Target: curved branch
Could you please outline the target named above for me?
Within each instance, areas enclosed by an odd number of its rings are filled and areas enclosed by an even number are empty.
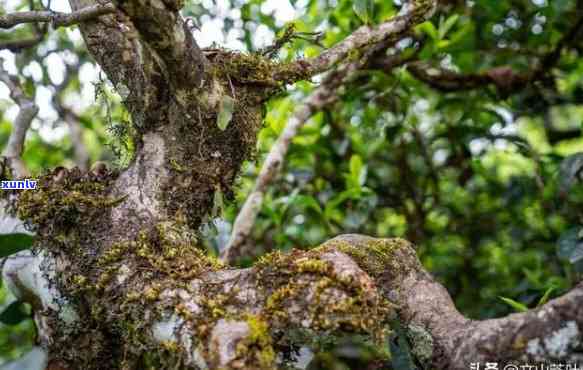
[[[409,7],[403,7],[401,15],[373,30],[366,26],[361,28],[338,45],[312,60],[312,64],[307,61],[300,61],[298,66],[308,71],[308,75],[322,72],[347,55],[350,50],[355,50],[365,45],[370,45],[367,49],[361,51],[363,55],[358,60],[343,64],[335,71],[328,75],[321,85],[307,98],[306,102],[297,107],[289,121],[266,157],[252,191],[247,198],[235,220],[229,241],[221,253],[221,260],[227,263],[234,263],[240,256],[241,248],[248,239],[260,210],[265,193],[277,174],[283,162],[292,140],[312,115],[337,101],[338,97],[336,92],[339,87],[352,79],[356,73],[363,68],[375,65],[381,66],[386,69],[405,63],[409,59],[398,56],[393,56],[390,61],[380,62],[377,56],[379,52],[398,40],[402,35],[409,31],[413,25],[431,15],[435,5],[433,1],[416,1]],[[275,79],[281,79],[284,75],[278,75]],[[286,78],[291,76],[286,74]]]
[[[390,252],[378,250],[379,240],[359,235],[343,235],[329,241],[320,248],[340,250],[350,255],[372,276],[384,295],[399,305],[399,315],[403,325],[408,328],[410,336],[422,341],[423,337],[418,335],[419,331],[426,332],[431,336],[430,345],[413,341],[412,345],[424,348],[413,348],[419,360],[426,361],[430,368],[461,370],[468,370],[472,363],[496,362],[500,365],[547,362],[583,364],[583,282],[570,292],[538,308],[524,313],[512,314],[503,318],[478,321],[469,320],[458,312],[446,289],[434,279],[422,266],[411,244],[404,244],[391,248]]]
[[[582,364],[583,285],[537,309],[497,319],[473,321],[462,316],[456,309],[446,289],[434,280],[422,266],[412,245],[401,239],[377,239],[359,235],[341,235],[308,252],[295,251],[286,255],[279,253],[268,255],[252,268],[235,270],[218,268],[198,274],[190,281],[178,281],[170,285],[142,277],[130,259],[111,260],[105,296],[105,320],[118,329],[131,330],[137,325],[143,329],[138,337],[121,333],[121,338],[140,348],[167,348],[188,368],[232,369],[237,368],[272,369],[276,367],[275,359],[292,346],[310,346],[313,337],[359,333],[383,340],[385,335],[384,326],[397,313],[411,343],[413,355],[427,368],[462,370],[470,368],[472,363],[496,362],[500,365],[548,362]],[[59,295],[46,289],[46,276],[54,276],[55,263],[40,263],[48,257],[42,255],[32,256],[23,254],[9,259],[3,271],[9,287],[23,297]],[[45,326],[41,334],[58,332],[60,336],[67,335],[61,328],[75,322],[74,315],[55,320],[45,319],[56,313],[75,313],[64,300],[40,299]],[[134,305],[141,307],[133,316],[119,316]],[[125,326],[116,325],[120,320],[129,320]]]
[[[328,76],[319,87],[314,90],[304,103],[297,107],[278,138],[270,150],[262,166],[252,191],[246,199],[235,220],[229,242],[221,252],[221,260],[229,264],[234,262],[241,257],[241,249],[247,241],[261,208],[264,196],[269,186],[273,182],[281,167],[293,139],[305,124],[315,113],[332,104],[338,100],[337,89],[347,81],[351,79],[362,64],[356,62],[344,66]]]
[[[374,28],[366,25],[359,28],[339,43],[328,49],[316,57],[309,59],[300,60],[286,66],[285,70],[275,75],[276,80],[291,82],[299,77],[312,76],[324,72],[345,59],[352,53],[360,53],[362,48],[384,41],[394,43],[396,42],[407,33],[416,25],[428,19],[433,13],[437,5],[437,1],[429,0],[414,0],[410,3],[403,7],[398,15]]]
[[[490,72],[461,74],[456,72],[439,67],[435,67],[428,63],[424,62],[412,62],[407,65],[408,71],[417,79],[427,84],[431,87],[444,92],[475,89],[499,81],[500,84],[513,85],[515,80],[523,82],[525,77],[518,77],[510,67],[499,67]],[[492,79],[491,75],[500,77]]]
[[[8,158],[15,177],[22,177],[26,176],[27,172],[25,165],[21,158],[23,152],[26,135],[32,121],[38,113],[38,108],[34,102],[26,96],[19,82],[17,77],[9,75],[0,62],[0,81],[4,83],[10,91],[10,96],[15,103],[19,106],[19,112],[13,123],[13,128],[6,146],[2,153],[4,157]]]
[[[75,11],[71,13],[66,13],[50,11],[31,11],[12,13],[0,16],[0,28],[8,29],[20,24],[27,23],[50,22],[54,28],[74,25],[100,16],[105,14],[109,14],[115,11],[114,5],[110,3],[105,4],[96,4]]]

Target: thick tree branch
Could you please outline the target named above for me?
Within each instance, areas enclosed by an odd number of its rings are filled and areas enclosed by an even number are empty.
[[[52,24],[54,28],[74,25],[100,16],[105,14],[109,14],[115,11],[115,6],[110,3],[105,4],[96,4],[75,11],[71,13],[66,13],[50,11],[39,11],[41,10],[12,13],[0,16],[0,28],[9,29],[19,24],[28,23],[48,22]]]
[[[4,83],[10,91],[10,96],[14,102],[18,105],[19,109],[18,114],[13,123],[13,128],[7,144],[2,153],[4,157],[8,158],[14,177],[24,177],[28,173],[21,157],[23,152],[26,135],[32,121],[38,113],[38,108],[34,102],[26,96],[19,82],[17,77],[9,75],[0,62],[0,81]]]
[[[498,362],[499,366],[511,363],[517,365],[544,362],[583,364],[583,309],[583,284],[579,284],[570,292],[534,310],[497,319],[478,321],[472,321],[462,316],[455,307],[446,289],[432,278],[430,274],[422,267],[413,248],[409,247],[392,249],[388,263],[372,270],[369,265],[384,259],[380,253],[370,253],[376,239],[355,235],[344,235],[331,240],[320,247],[346,251],[354,250],[357,256],[364,250],[367,258],[356,258],[360,266],[372,276],[384,295],[399,305],[399,317],[410,332],[427,331],[432,339],[431,350],[421,354],[420,349],[427,346],[427,341],[412,343],[422,347],[413,349],[415,354],[431,368],[459,370],[468,369],[472,363]]]
[[[460,370],[469,368],[472,363],[497,362],[499,366],[512,363],[516,365],[546,362],[582,364],[583,285],[537,309],[499,319],[472,321],[462,316],[456,309],[445,288],[435,281],[421,265],[411,244],[401,239],[378,239],[357,235],[342,235],[309,252],[295,251],[287,255],[277,253],[266,257],[251,269],[231,270],[208,266],[208,271],[193,275],[192,279],[168,286],[168,280],[148,280],[149,264],[127,258],[117,259],[111,251],[108,255],[108,282],[103,294],[108,303],[102,313],[105,320],[116,327],[121,338],[130,342],[121,345],[142,346],[156,353],[155,348],[171,348],[173,355],[167,365],[181,363],[184,368],[234,369],[239,368],[275,369],[275,359],[291,345],[311,347],[310,338],[348,333],[362,333],[381,340],[386,334],[383,328],[396,312],[411,342],[412,354],[427,368]],[[9,288],[38,307],[44,307],[37,320],[44,323],[40,336],[58,332],[61,337],[75,333],[76,311],[67,300],[54,300],[60,293],[48,288],[51,277],[60,267],[43,254],[34,256],[25,253],[8,259],[3,274]],[[84,335],[97,335],[90,329],[86,334],[75,334],[79,345],[76,350],[85,354]],[[131,330],[138,322],[142,328],[140,336],[126,335],[122,330]],[[166,236],[177,247],[182,241]],[[59,320],[49,319],[56,314],[61,315]],[[128,324],[115,326],[121,320]],[[39,273],[41,266],[48,268]]]
[[[141,43],[137,31],[130,20],[122,12],[118,11],[113,14],[109,14],[83,22],[79,26],[88,50],[105,72],[121,97],[132,116],[134,123],[137,127],[145,127],[157,120],[158,109],[156,105],[161,104],[161,96],[165,87],[164,81],[160,79],[161,72],[150,51]],[[74,12],[97,4],[96,0],[70,0],[71,7]]]

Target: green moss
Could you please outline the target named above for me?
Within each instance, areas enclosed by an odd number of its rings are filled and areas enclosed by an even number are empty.
[[[258,369],[273,369],[275,366],[275,352],[273,348],[271,335],[269,331],[269,325],[261,316],[257,315],[247,314],[245,318],[250,330],[249,335],[237,344],[237,356],[246,358],[247,366]]]
[[[434,343],[433,339],[431,335],[425,328],[415,325],[409,325],[407,328],[407,336],[411,344],[411,351],[414,356],[423,364],[429,364],[433,355],[434,347]]]
[[[15,207],[17,216],[25,221],[30,226],[45,236],[53,238],[66,238],[68,230],[82,226],[92,226],[87,224],[94,221],[98,214],[102,215],[104,211],[116,205],[121,200],[110,197],[108,193],[109,186],[114,178],[114,174],[99,177],[83,173],[77,169],[69,170],[59,169],[39,177],[37,189],[33,191],[22,192],[19,196]]]
[[[380,239],[364,237],[360,237],[355,240],[338,237],[323,244],[319,249],[320,251],[337,250],[349,255],[359,266],[372,277],[375,278],[380,276],[388,271],[404,268],[408,268],[407,264],[401,264],[398,258],[394,258],[397,252],[401,252],[404,250],[412,250],[411,243],[403,239],[396,238],[390,239]]]
[[[393,306],[355,279],[349,277],[339,276],[335,273],[331,263],[319,257],[329,249],[322,248],[307,252],[295,251],[287,255],[277,252],[260,259],[256,266],[260,284],[267,292],[267,297],[264,314],[272,325],[285,327],[294,326],[295,317],[290,317],[288,310],[291,301],[296,305],[303,302],[307,305],[302,308],[306,314],[311,330],[333,332],[339,330],[369,333],[379,340],[385,336],[386,319]],[[309,302],[304,298],[311,297]],[[337,292],[344,292],[338,296]]]
[[[309,71],[300,64],[296,63],[284,63],[273,60],[257,53],[244,53],[234,52],[222,49],[214,49],[211,58],[214,62],[212,71],[219,76],[228,76],[229,79],[242,83],[259,85],[265,87],[281,88],[287,84],[298,80],[310,78]]]

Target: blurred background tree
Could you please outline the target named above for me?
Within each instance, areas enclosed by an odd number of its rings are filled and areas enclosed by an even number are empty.
[[[435,16],[398,44],[412,62],[387,70],[374,65],[338,92],[340,100],[332,107],[313,117],[293,142],[284,169],[268,193],[247,248],[250,257],[241,264],[250,264],[259,255],[275,249],[310,248],[339,233],[360,233],[381,237],[401,236],[417,244],[423,263],[449,290],[461,312],[472,318],[487,318],[533,307],[568,290],[583,271],[583,174],[583,58],[583,2],[536,0],[445,0]],[[132,144],[128,137],[128,117],[117,96],[85,51],[81,36],[75,27],[48,31],[49,26],[24,25],[0,32],[0,56],[5,69],[24,78],[23,87],[41,109],[27,136],[24,159],[32,173],[58,166],[87,168],[99,160],[121,168],[132,159]],[[292,27],[296,36],[273,57],[286,61],[315,54],[342,39],[364,23],[375,24],[397,14],[402,1],[360,0],[189,0],[183,15],[199,19],[191,23],[198,43],[211,48],[215,43],[250,52],[262,51]],[[247,164],[234,199],[222,208],[203,230],[209,247],[217,252],[226,244],[233,220],[253,185],[263,159],[287,121],[295,105],[314,89],[319,79],[295,85],[269,102],[255,160]],[[21,309],[0,315],[0,360],[5,361],[18,356],[31,346],[35,326]],[[6,145],[18,107],[9,99],[9,90],[0,84],[0,145]],[[2,0],[0,12],[32,9],[70,10],[65,0]],[[15,300],[2,287],[0,301],[4,310]],[[423,76],[414,65],[425,62]]]

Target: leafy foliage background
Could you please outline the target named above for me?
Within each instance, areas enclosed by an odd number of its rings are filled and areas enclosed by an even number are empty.
[[[338,92],[342,102],[312,118],[293,143],[283,171],[265,201],[248,249],[251,256],[242,264],[250,264],[258,255],[275,249],[310,248],[340,233],[360,233],[381,237],[402,237],[417,243],[423,263],[447,287],[460,310],[472,318],[488,318],[530,308],[567,291],[583,271],[583,214],[582,153],[583,44],[579,41],[563,54],[548,76],[507,98],[493,87],[450,93],[439,92],[416,80],[403,66],[388,74],[377,71],[364,71],[355,82]],[[128,116],[108,82],[89,72],[97,68],[85,51],[77,29],[52,30],[38,47],[22,51],[14,59],[8,51],[1,52],[23,76],[28,95],[35,96],[42,110],[29,133],[24,160],[34,173],[56,166],[72,166],[74,150],[65,125],[54,109],[52,100],[59,77],[68,65],[72,69],[70,83],[60,94],[65,105],[74,111],[83,129],[83,140],[93,161],[102,160],[121,167],[131,160],[132,143],[127,141]],[[507,64],[517,71],[527,71],[539,56],[550,51],[574,23],[583,8],[581,1],[516,0],[450,1],[448,6],[399,45],[401,51],[464,74]],[[188,1],[184,14],[201,20],[196,33],[204,33],[206,23],[213,22],[223,29],[225,39],[251,52],[267,45],[255,39],[258,33],[274,37],[290,24],[280,21],[272,1],[218,1]],[[301,32],[324,31],[319,43],[330,47],[364,23],[376,24],[396,14],[401,1],[293,0],[288,4],[296,8],[295,29]],[[282,130],[295,105],[312,90],[319,80],[297,84],[269,102],[255,162],[248,163],[239,181],[236,196],[204,230],[210,251],[217,251],[228,236],[230,225],[256,178],[262,159]],[[33,323],[25,313],[17,325],[0,324],[0,359],[9,360],[31,347],[34,336]],[[308,40],[297,39],[278,53],[282,61],[318,54],[322,47]],[[4,92],[0,101],[0,145],[6,144],[16,108]],[[0,40],[31,35],[31,26],[0,32]],[[29,2],[3,1],[3,10],[26,10]],[[14,300],[4,288],[0,291],[1,307],[8,307]],[[335,368],[351,366],[345,355],[332,351],[333,356],[345,358]]]

